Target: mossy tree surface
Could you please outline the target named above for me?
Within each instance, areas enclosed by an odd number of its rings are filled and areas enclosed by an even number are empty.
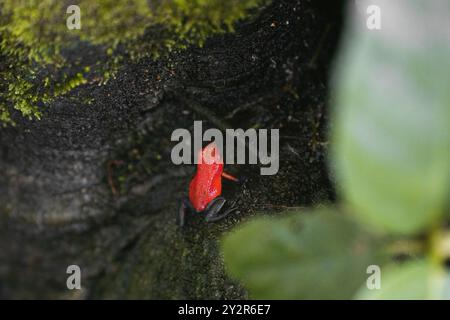
[[[185,48],[189,45],[202,45],[208,36],[232,30],[234,23],[248,15],[249,11],[267,1],[259,0],[229,1],[205,0],[104,0],[98,1],[80,0],[76,1],[32,0],[0,0],[0,56],[4,62],[0,73],[3,79],[0,89],[0,121],[11,124],[11,108],[16,109],[28,118],[40,118],[41,114],[40,107],[56,98],[89,81],[103,83],[115,75],[121,63],[126,57],[135,60],[145,57],[158,57],[173,50]],[[71,5],[78,5],[81,13],[81,29],[67,30],[66,19],[71,15],[65,11]],[[86,59],[86,53],[81,55],[77,52],[87,45],[92,46],[91,50],[93,57]],[[147,30],[147,35],[144,40],[144,34]]]
[[[118,43],[109,58],[107,45],[77,38],[76,47],[60,49],[62,58],[77,57],[81,64],[69,70],[82,73],[86,83],[72,89],[55,99],[51,89],[46,90],[39,75],[47,73],[59,74],[53,62],[39,64],[39,74],[33,79],[31,92],[50,92],[52,97],[44,109],[39,105],[41,120],[29,119],[18,112],[10,113],[17,126],[0,127],[0,296],[34,298],[247,298],[246,291],[226,275],[218,246],[218,238],[249,217],[279,209],[311,205],[333,199],[334,195],[325,166],[327,118],[327,75],[339,33],[340,17],[328,13],[328,3],[304,0],[276,0],[256,14],[233,23],[244,11],[235,12],[245,3],[252,8],[258,1],[209,1],[220,24],[207,24],[205,36],[192,31],[202,27],[201,19],[195,19],[196,26],[174,25],[157,34],[176,41],[175,49],[155,60],[150,51],[133,47],[154,48],[155,33],[162,26],[146,26],[142,34],[136,33],[136,42]],[[216,224],[206,224],[200,216],[181,230],[174,224],[181,197],[185,195],[194,166],[174,166],[170,160],[171,134],[176,127],[192,130],[193,120],[204,120],[204,129],[225,123],[231,128],[280,128],[280,171],[276,176],[262,177],[257,166],[226,166],[231,174],[249,177],[244,187],[224,185],[224,197],[238,200],[239,212]],[[204,6],[207,1],[160,1],[162,7],[181,16],[191,11],[201,17],[206,10],[195,11],[194,4]],[[66,267],[77,263],[82,269],[82,292],[66,289]],[[119,68],[106,84],[99,86],[105,67],[115,57],[120,57]],[[30,76],[30,61],[17,59],[10,67],[2,64],[1,72],[21,67]],[[11,100],[4,100],[9,89],[3,86],[0,91],[9,112],[13,106]],[[226,18],[219,12],[227,12],[235,18]]]

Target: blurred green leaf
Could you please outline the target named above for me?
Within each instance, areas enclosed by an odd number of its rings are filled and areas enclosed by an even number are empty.
[[[341,214],[324,209],[313,213],[298,213],[282,218],[263,218],[257,219],[245,225],[235,232],[226,236],[222,243],[226,266],[231,275],[242,281],[249,291],[253,299],[345,299],[352,298],[356,291],[368,276],[366,270],[370,264],[382,264],[382,259],[379,255],[375,240],[362,231],[357,225]]]
[[[437,299],[450,299],[449,275],[441,268],[425,260],[419,260],[406,263],[405,265],[390,265],[381,271],[381,290],[370,290],[364,285],[355,297],[366,300],[370,299],[385,300],[414,300]]]
[[[335,97],[332,162],[335,167],[343,196],[352,206],[355,213],[365,222],[384,231],[400,234],[413,234],[429,226],[443,214],[449,193],[450,161],[450,40],[449,31],[450,1],[425,1],[415,2],[400,0],[396,1],[371,1],[380,5],[382,14],[382,30],[369,31],[365,26],[365,15],[361,14],[353,22],[347,35],[343,53],[338,63],[339,67],[334,79]]]

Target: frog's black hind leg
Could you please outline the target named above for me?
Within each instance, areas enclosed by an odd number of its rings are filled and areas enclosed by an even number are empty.
[[[206,214],[205,220],[208,222],[215,222],[220,220],[224,218],[230,214],[231,213],[237,210],[237,208],[231,208],[221,213],[221,211],[224,205],[225,205],[226,199],[222,197],[217,197],[209,203],[207,207],[204,211]]]
[[[191,213],[195,211],[190,202],[188,198],[183,198],[180,205],[179,212],[178,216],[177,223],[180,227],[182,227],[186,224],[187,216]]]

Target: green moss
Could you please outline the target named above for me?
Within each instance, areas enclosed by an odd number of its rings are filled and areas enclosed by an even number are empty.
[[[161,55],[176,49],[183,49],[190,45],[202,45],[208,36],[217,33],[232,31],[234,22],[245,17],[251,9],[268,1],[266,0],[110,0],[93,1],[89,0],[67,1],[45,0],[0,0],[0,58],[4,62],[0,70],[0,75],[3,80],[0,86],[0,122],[11,123],[10,115],[13,108],[19,110],[23,116],[39,119],[41,106],[85,83],[90,79],[103,83],[115,75],[122,62],[126,59],[136,60],[145,57],[157,58]],[[66,19],[71,15],[66,13],[67,6],[77,4],[81,10],[81,30],[67,30]],[[85,59],[75,53],[84,45],[93,46],[96,59]]]

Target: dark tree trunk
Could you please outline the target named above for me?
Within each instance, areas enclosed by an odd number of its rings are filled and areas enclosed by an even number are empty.
[[[124,66],[116,79],[104,86],[85,85],[49,106],[40,121],[29,121],[16,117],[18,126],[0,129],[0,297],[13,298],[246,298],[246,291],[226,276],[218,248],[220,235],[254,215],[277,212],[286,207],[302,207],[333,199],[333,190],[329,181],[325,158],[326,148],[328,75],[341,25],[341,5],[323,5],[322,1],[278,0],[255,19],[240,23],[235,33],[213,37],[202,49],[192,48],[155,62],[147,60]],[[199,219],[181,230],[174,224],[180,199],[186,192],[194,166],[174,166],[170,160],[172,130],[179,128],[192,129],[194,119],[205,121],[204,126],[223,128],[280,128],[280,172],[274,176],[260,176],[256,167],[229,166],[232,173],[249,177],[244,187],[231,186],[225,191],[227,197],[239,199],[239,212],[219,223],[208,224]],[[66,267],[73,264],[81,266],[83,291],[66,289]]]

